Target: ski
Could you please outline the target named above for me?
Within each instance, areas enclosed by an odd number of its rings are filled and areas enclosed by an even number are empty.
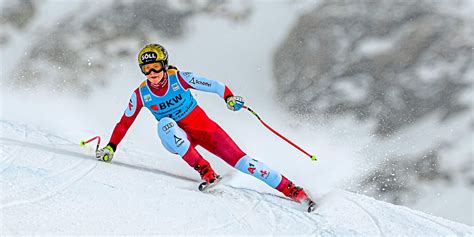
[[[198,187],[199,191],[203,192],[214,186],[219,183],[222,178],[220,175],[217,175],[215,180],[211,183],[206,182],[202,182]]]
[[[318,207],[316,203],[311,200],[308,200],[308,204],[307,202],[308,205],[307,212],[310,213],[317,209],[317,207]]]

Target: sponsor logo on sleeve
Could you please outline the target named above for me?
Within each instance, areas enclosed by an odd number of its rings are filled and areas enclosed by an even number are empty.
[[[181,72],[182,76],[184,77],[188,77],[192,75],[192,73],[190,72]]]
[[[197,79],[196,79],[193,77],[190,82],[192,84],[196,85],[200,85],[208,87],[211,87],[212,85],[211,83],[203,81],[201,81]]]
[[[131,117],[135,113],[137,105],[137,98],[135,93],[134,92],[130,99],[127,105],[127,107],[124,113],[127,117]]]

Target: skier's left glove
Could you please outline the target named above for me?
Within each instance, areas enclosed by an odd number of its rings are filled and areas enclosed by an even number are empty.
[[[113,144],[109,143],[108,145],[103,148],[96,151],[96,157],[99,161],[100,160],[107,162],[110,162],[113,158],[116,146]]]
[[[226,98],[227,108],[233,111],[237,111],[241,109],[244,105],[244,102],[242,97],[240,96],[229,96]]]

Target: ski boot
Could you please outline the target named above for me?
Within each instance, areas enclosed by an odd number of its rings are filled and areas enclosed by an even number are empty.
[[[288,185],[288,187],[283,190],[282,189],[283,194],[293,200],[293,201],[307,205],[307,211],[309,212],[313,212],[317,207],[316,203],[310,199],[303,189],[303,188],[297,186],[293,183],[290,181]]]
[[[198,171],[203,181],[199,186],[198,188],[200,191],[204,191],[211,187],[215,185],[221,180],[221,176],[216,174],[208,162],[203,159],[193,168]]]

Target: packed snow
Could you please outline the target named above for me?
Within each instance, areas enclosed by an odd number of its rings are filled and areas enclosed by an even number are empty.
[[[115,67],[107,74],[108,87],[97,89],[87,97],[57,93],[42,85],[27,91],[13,90],[6,86],[7,75],[16,70],[18,53],[27,52],[30,40],[38,26],[47,26],[60,21],[62,12],[55,8],[75,8],[74,4],[47,1],[34,24],[13,36],[11,45],[2,51],[1,61],[0,102],[0,235],[55,234],[87,235],[108,234],[148,235],[153,234],[188,234],[192,235],[221,234],[256,235],[262,234],[339,235],[394,235],[407,236],[474,235],[473,227],[345,191],[357,175],[371,167],[362,158],[372,140],[367,134],[363,124],[355,124],[351,121],[340,121],[340,126],[328,127],[293,120],[274,98],[274,86],[271,76],[273,51],[300,14],[314,5],[313,1],[264,3],[257,4],[253,17],[245,24],[239,25],[205,16],[197,16],[189,26],[189,33],[183,40],[171,40],[158,37],[154,40],[166,45],[171,55],[171,63],[179,67],[224,82],[268,123],[319,158],[317,162],[312,161],[268,131],[247,111],[231,112],[217,96],[198,92],[192,93],[208,114],[226,130],[247,153],[271,166],[305,188],[321,207],[315,213],[306,213],[303,207],[287,199],[258,180],[232,169],[221,160],[203,149],[198,149],[223,177],[222,183],[206,193],[198,192],[199,175],[177,156],[169,153],[163,148],[155,131],[156,121],[147,111],[141,113],[119,147],[111,163],[97,162],[94,157],[94,144],[80,149],[78,141],[97,135],[102,136],[102,145],[106,144],[113,128],[122,114],[131,93],[144,78],[135,63],[135,57],[125,60],[110,60]],[[92,54],[84,64],[93,66],[95,62]],[[268,28],[269,22],[278,29]]]
[[[235,234],[243,235],[280,234],[319,235],[325,236],[344,235],[392,235],[411,236],[474,235],[474,228],[416,211],[375,200],[371,198],[337,189],[316,198],[320,208],[312,213],[307,213],[302,206],[267,190],[263,191],[253,189],[239,172],[225,171],[222,182],[207,192],[198,192],[199,177],[192,172],[180,173],[171,167],[185,164],[145,151],[129,149],[110,163],[96,161],[93,155],[93,148],[81,149],[75,141],[50,132],[14,122],[2,120],[0,126],[2,133],[0,138],[1,152],[0,169],[1,177],[0,188],[2,192],[0,206],[1,214],[0,231],[1,235],[10,234],[147,234]]]

